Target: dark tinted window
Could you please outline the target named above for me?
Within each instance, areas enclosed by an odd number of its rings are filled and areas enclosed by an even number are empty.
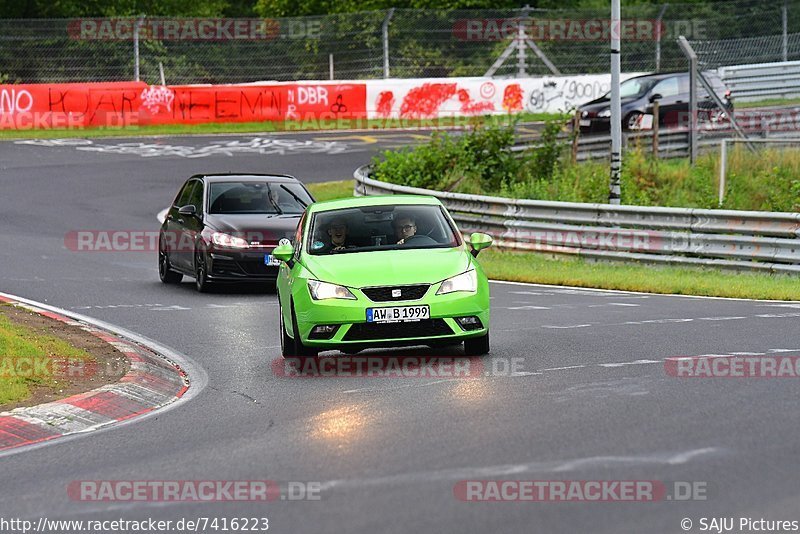
[[[314,215],[306,240],[308,253],[316,255],[395,249],[399,250],[429,248],[444,248],[458,246],[460,242],[449,221],[439,205],[382,205],[380,206],[368,206],[320,212]]]
[[[301,214],[312,200],[301,185],[294,183],[255,182],[216,182],[211,184],[209,190],[209,214]]]
[[[187,203],[195,206],[197,212],[200,213],[202,210],[203,184],[199,181],[195,180],[190,191],[189,197]]]
[[[191,192],[194,182],[190,180],[186,182],[177,196],[175,201],[174,206],[181,207],[188,204],[189,196]]]

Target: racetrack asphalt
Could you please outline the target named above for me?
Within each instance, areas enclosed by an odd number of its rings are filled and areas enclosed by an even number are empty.
[[[2,142],[0,151],[0,290],[94,317],[144,335],[189,356],[208,373],[208,384],[197,398],[159,416],[1,458],[0,518],[101,519],[268,517],[271,532],[681,532],[680,520],[690,518],[698,532],[700,518],[725,517],[797,521],[800,402],[797,379],[680,379],[665,373],[665,357],[741,353],[800,355],[799,304],[673,297],[502,283],[492,283],[492,353],[483,359],[487,369],[519,357],[519,373],[474,379],[350,378],[293,379],[276,376],[270,363],[279,356],[276,296],[247,286],[199,295],[189,279],[177,287],[162,286],[157,277],[155,252],[75,252],[64,248],[64,235],[71,230],[158,230],[155,214],[172,200],[181,182],[194,172],[288,172],[307,182],[345,179],[382,148],[416,141],[416,137],[358,139],[359,134],[291,134],[96,140],[91,144]],[[321,501],[250,503],[79,502],[70,499],[66,487],[74,480],[256,480],[320,482]],[[606,502],[473,503],[456,500],[452,489],[458,481],[472,479],[689,481],[707,485],[707,500],[620,503]],[[412,349],[406,355],[460,354],[459,349]]]

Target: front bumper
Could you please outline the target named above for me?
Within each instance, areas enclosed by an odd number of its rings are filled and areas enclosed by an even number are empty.
[[[475,293],[459,292],[443,295],[434,295],[440,284],[433,284],[421,299],[384,302],[372,301],[358,289],[350,289],[358,300],[327,299],[319,301],[313,300],[306,289],[295,296],[295,311],[301,339],[304,345],[319,348],[354,348],[458,343],[464,339],[485,335],[488,331],[490,318],[488,286],[484,282]],[[428,305],[430,309],[430,319],[413,322],[383,323],[366,323],[366,308]],[[313,328],[319,325],[338,325],[337,329],[329,339],[315,339],[311,334]],[[480,328],[467,330],[457,322],[456,317],[476,316],[480,322]]]
[[[269,250],[265,250],[259,252],[251,251],[212,251],[207,256],[208,277],[216,281],[273,281],[277,279],[279,267],[265,265],[264,259]]]

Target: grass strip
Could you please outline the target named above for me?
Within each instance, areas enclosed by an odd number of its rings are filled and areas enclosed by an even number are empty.
[[[95,359],[85,351],[74,347],[64,340],[37,332],[27,327],[14,323],[2,313],[2,307],[0,307],[0,406],[24,400],[32,394],[32,388],[41,386],[53,388],[58,388],[60,383],[57,368],[66,361],[73,362],[91,362]]]
[[[293,120],[253,122],[207,123],[189,125],[157,125],[114,127],[95,127],[80,129],[14,130],[0,130],[0,139],[100,138],[109,137],[169,136],[293,132],[301,132],[349,130],[393,130],[416,129],[458,128],[473,125],[477,122],[488,125],[509,125],[518,120],[524,122],[541,121],[565,117],[561,114],[545,113],[526,113],[515,115],[490,115],[478,117],[444,117],[440,119],[330,119],[299,121]]]

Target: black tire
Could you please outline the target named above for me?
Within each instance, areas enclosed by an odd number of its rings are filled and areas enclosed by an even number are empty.
[[[305,364],[305,360],[315,358],[318,354],[318,350],[304,345],[303,344],[298,334],[298,327],[293,305],[291,306],[292,325],[294,337],[290,337],[284,323],[282,309],[280,313],[281,345],[282,354],[284,358],[293,358],[298,360],[301,365]]]
[[[200,249],[198,249],[195,254],[195,260],[194,264],[195,268],[195,283],[197,291],[203,293],[210,291],[211,287],[211,283],[208,278],[207,267],[205,253]]]
[[[637,111],[633,111],[626,116],[623,123],[623,130],[629,131],[635,129],[634,127],[638,125],[641,118],[643,114]]]
[[[183,277],[181,273],[172,270],[169,261],[167,254],[163,247],[163,238],[160,234],[159,238],[158,263],[159,277],[162,283],[169,284],[177,284],[181,282]]]
[[[474,338],[469,338],[464,340],[464,351],[467,356],[477,356],[486,354],[490,351],[489,334],[488,331],[485,335]]]
[[[281,346],[281,353],[284,358],[295,357],[294,346],[294,340],[288,334],[285,327],[282,307],[279,306],[279,322]]]

